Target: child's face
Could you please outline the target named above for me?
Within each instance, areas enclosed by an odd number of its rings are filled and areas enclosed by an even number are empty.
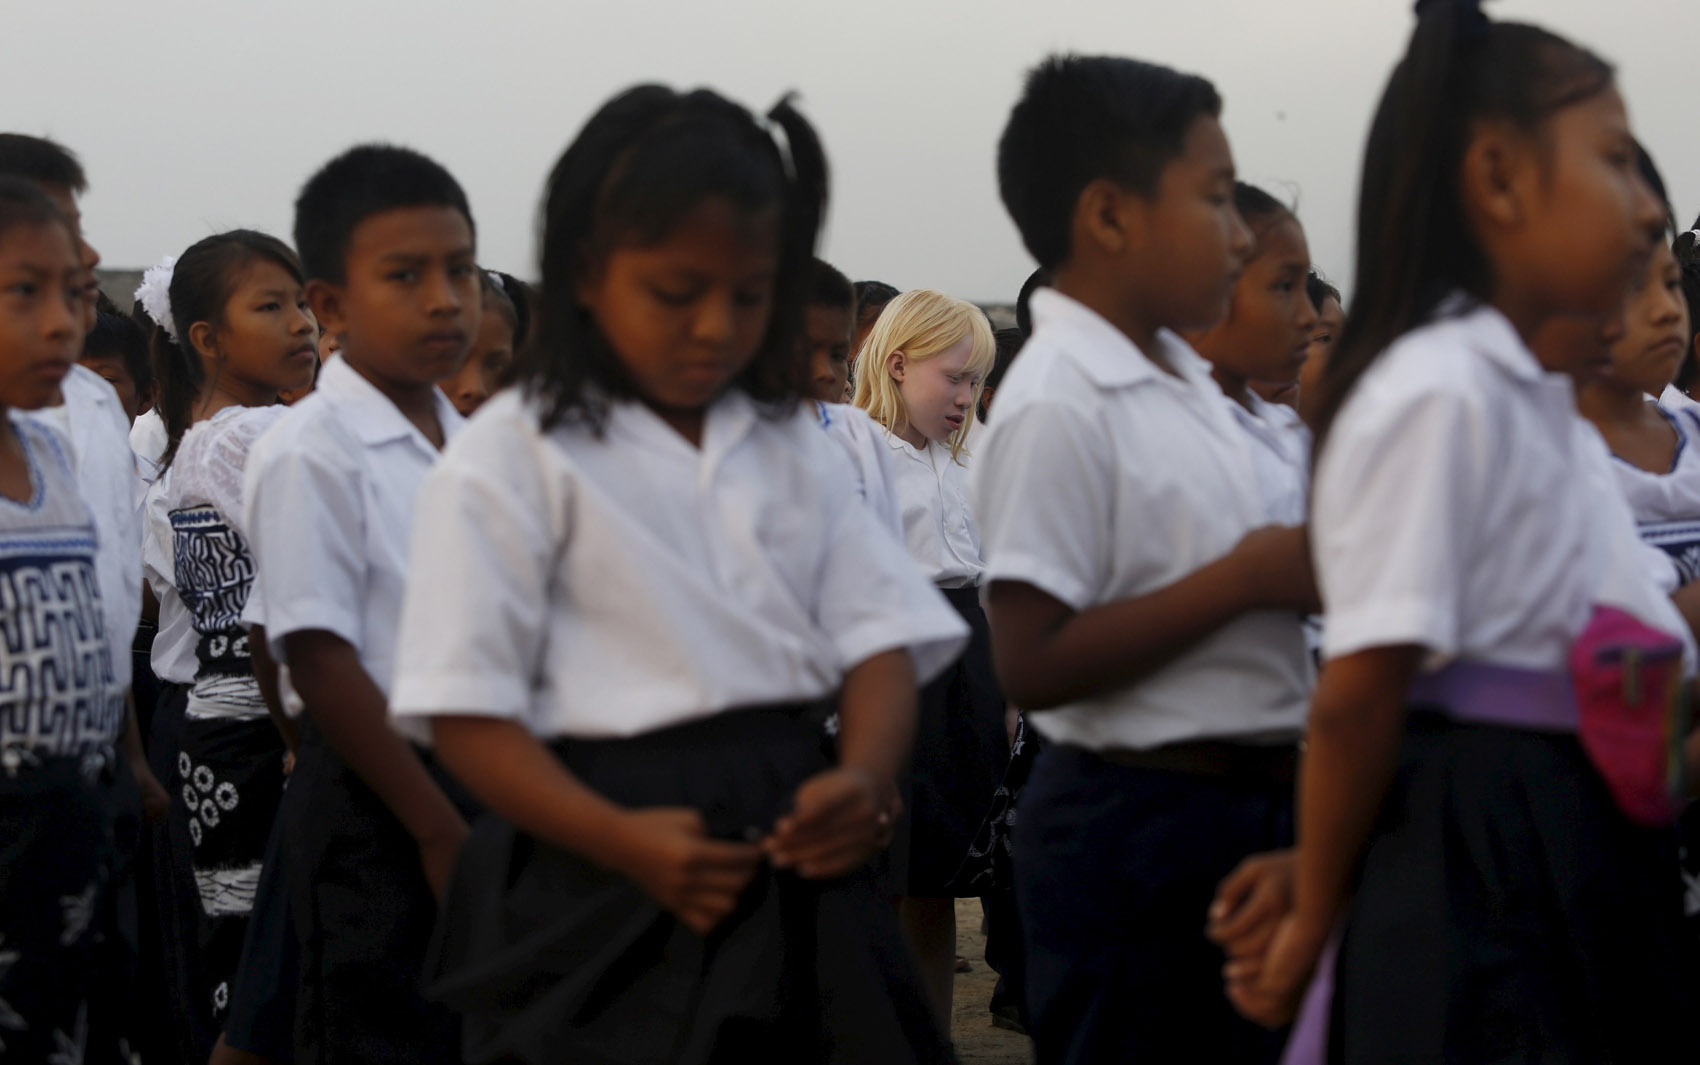
[[[342,355],[350,365],[383,385],[410,389],[431,386],[453,374],[461,365],[479,328],[481,297],[472,227],[464,214],[452,207],[423,206],[391,209],[364,218],[351,233],[345,263],[345,282],[338,286],[317,279],[308,284],[309,297],[323,328],[340,338]]]
[[[46,223],[10,227],[0,238],[0,406],[32,410],[57,401],[60,385],[78,356],[84,333],[84,305],[87,299],[86,272],[72,234],[63,224]]]
[[[1645,273],[1631,293],[1627,304],[1623,337],[1612,346],[1609,378],[1652,396],[1658,396],[1674,379],[1687,352],[1689,320],[1681,283],[1681,268],[1668,245],[1661,241],[1656,249]]]
[[[1155,199],[1142,201],[1121,252],[1128,268],[1121,274],[1134,300],[1152,309],[1153,324],[1183,332],[1211,328],[1225,316],[1242,264],[1253,248],[1252,236],[1233,204],[1234,163],[1227,139],[1217,120],[1206,116],[1197,119],[1185,138],[1183,152],[1163,169]]]
[[[1302,419],[1308,424],[1312,424],[1320,394],[1320,386],[1328,357],[1345,324],[1345,313],[1339,301],[1331,297],[1325,297],[1319,310],[1317,324],[1307,349],[1306,361],[1300,371],[1297,407]]]
[[[1231,306],[1225,320],[1201,339],[1201,351],[1217,366],[1249,381],[1280,385],[1296,384],[1315,331],[1318,317],[1304,286],[1310,263],[1304,232],[1295,218],[1285,216],[1263,228],[1258,238],[1257,250],[1235,285]]]
[[[193,323],[189,334],[209,364],[209,379],[222,374],[268,394],[310,386],[317,364],[318,327],[307,303],[304,288],[279,263],[257,257],[243,267],[224,309],[224,323],[215,331],[206,323]]]
[[[471,353],[458,371],[439,386],[461,416],[469,417],[497,390],[501,377],[513,360],[513,331],[505,317],[486,303],[477,335]]]
[[[1635,146],[1622,100],[1615,89],[1610,89],[1558,112],[1548,121],[1543,143],[1527,143],[1507,167],[1501,182],[1510,192],[1485,208],[1501,212],[1491,220],[1502,230],[1499,285],[1514,283],[1523,290],[1509,294],[1548,313],[1585,313],[1603,317],[1617,312],[1629,286],[1641,276],[1662,227],[1662,206],[1637,172]]]
[[[112,386],[118,397],[129,422],[133,423],[141,409],[143,399],[123,357],[114,353],[85,353],[79,359],[80,364],[91,370]]]
[[[973,354],[972,335],[967,335],[950,348],[936,356],[918,361],[907,360],[901,352],[894,353],[887,362],[890,371],[897,382],[911,428],[926,440],[945,442],[963,426],[971,414],[976,392],[983,376],[979,373],[966,370]]]
[[[849,378],[849,364],[852,340],[852,317],[849,309],[811,303],[806,309],[805,334],[800,340],[808,347],[811,358],[811,380],[814,399],[827,403],[842,403]]]
[[[750,212],[716,196],[697,205],[660,240],[648,245],[615,247],[580,285],[577,295],[620,360],[641,398],[658,411],[701,411],[747,367],[761,345],[770,318],[779,253],[780,213],[777,207]]]
[[[87,240],[81,225],[80,207],[72,190],[68,187],[56,185],[41,185],[42,190],[52,200],[71,223],[81,263],[86,272],[85,291],[86,299],[83,314],[83,324],[85,333],[94,327],[98,281],[93,272],[101,260],[99,253]]]

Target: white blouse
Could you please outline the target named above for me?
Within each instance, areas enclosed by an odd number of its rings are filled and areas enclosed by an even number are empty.
[[[1327,617],[1324,654],[1331,659],[1374,647],[1413,644],[1428,648],[1430,669],[1454,658],[1539,670],[1563,669],[1574,638],[1588,619],[1604,565],[1592,524],[1590,495],[1576,482],[1579,457],[1573,390],[1569,378],[1545,371],[1503,315],[1488,306],[1465,306],[1460,296],[1438,318],[1398,339],[1363,376],[1336,418],[1313,480],[1312,544]]]
[[[902,527],[893,486],[895,476],[891,451],[884,443],[884,430],[863,411],[850,405],[816,403],[821,426],[844,453],[850,463],[855,490],[882,524],[901,537]]]
[[[968,465],[972,460],[966,449],[955,459],[946,444],[930,440],[924,449],[916,449],[894,434],[886,433],[883,438],[892,457],[891,469],[906,544],[910,555],[932,582],[947,589],[981,585],[985,571],[979,533],[968,501]]]
[[[397,715],[474,714],[517,719],[542,738],[631,736],[736,708],[814,700],[837,690],[847,670],[879,652],[908,647],[922,681],[938,673],[963,647],[967,627],[862,503],[820,471],[842,461],[811,408],[773,417],[734,389],[707,410],[700,448],[694,447],[646,407],[633,401],[613,404],[602,439],[577,422],[540,431],[537,406],[512,389],[492,399],[445,455],[420,492],[393,704]]]

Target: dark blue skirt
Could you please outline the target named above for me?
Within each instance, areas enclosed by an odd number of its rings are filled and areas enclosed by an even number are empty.
[[[1369,846],[1341,945],[1330,1036],[1332,1063],[1519,1063],[1616,1065],[1692,1059],[1696,998],[1690,946],[1680,934],[1682,914],[1674,830],[1638,828],[1620,813],[1574,736],[1452,722],[1436,712],[1411,712],[1399,769]]]
[[[950,1061],[948,1044],[937,1029],[891,910],[866,871],[825,883],[763,869],[732,916],[706,938],[690,931],[629,880],[485,815],[460,857],[427,965],[428,993],[463,1016],[467,1062],[747,1062],[771,1060],[896,1065]],[[625,740],[556,743],[556,756],[589,787],[625,807],[686,806],[702,811],[712,837],[743,840],[768,831],[803,781],[829,767],[816,716],[797,708],[732,712]]]

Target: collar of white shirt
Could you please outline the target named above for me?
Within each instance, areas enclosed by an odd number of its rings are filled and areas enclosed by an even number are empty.
[[[696,447],[646,405],[637,401],[623,401],[612,405],[608,425],[610,434],[643,446],[690,457],[700,463],[704,478],[712,479],[721,461],[751,433],[760,414],[756,403],[742,389],[734,387],[726,390],[710,404],[705,413],[700,447]]]
[[[1538,381],[1554,376],[1537,359],[1510,322],[1498,309],[1475,300],[1460,291],[1444,299],[1435,312],[1437,318],[1452,317],[1466,344],[1513,377],[1525,381]]]
[[[401,439],[416,439],[434,454],[436,450],[390,399],[339,356],[332,356],[322,367],[317,388],[350,416],[345,420],[363,445],[373,446]],[[439,422],[446,438],[464,421],[440,390],[432,389]]]
[[[1053,289],[1043,288],[1034,293],[1030,305],[1036,330],[1056,331],[1060,327],[1076,332],[1084,342],[1063,345],[1062,351],[1095,384],[1104,389],[1127,387],[1172,378],[1123,333],[1094,310]],[[1165,329],[1155,334],[1161,356],[1169,367],[1190,385],[1209,378],[1209,364],[1179,337]]]

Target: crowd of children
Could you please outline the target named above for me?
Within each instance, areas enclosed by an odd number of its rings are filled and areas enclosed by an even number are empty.
[[[1211,82],[1133,58],[1053,56],[1030,72],[995,151],[1001,199],[1035,263],[1010,330],[950,294],[850,279],[815,255],[830,188],[822,139],[788,98],[761,116],[711,91],[635,86],[600,106],[546,177],[537,285],[480,266],[473,207],[446,169],[409,148],[362,144],[321,166],[296,199],[292,240],[238,228],[169,251],[123,308],[97,291],[75,154],[42,137],[0,133],[0,1063],[950,1062],[958,899],[981,899],[1000,982],[992,1017],[1030,1036],[1038,1062],[1631,1062],[1680,1059],[1699,999],[1700,819],[1685,810],[1700,751],[1686,714],[1700,613],[1700,408],[1684,390],[1700,357],[1700,230],[1680,230],[1606,61],[1539,27],[1489,20],[1470,0],[1427,0],[1377,108],[1364,158],[1350,301],[1315,268],[1296,208],[1239,179]]]

